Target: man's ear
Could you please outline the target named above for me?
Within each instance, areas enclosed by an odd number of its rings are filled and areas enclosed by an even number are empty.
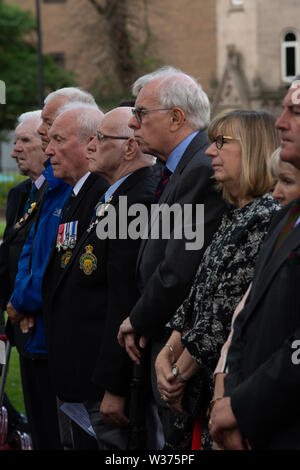
[[[134,159],[136,155],[138,149],[138,145],[136,140],[134,137],[130,137],[126,142],[125,144],[126,146],[125,155],[125,159],[128,160]]]
[[[182,125],[185,121],[185,116],[184,112],[181,108],[177,107],[174,107],[171,112],[170,122],[171,130],[176,130],[180,127],[182,126]]]

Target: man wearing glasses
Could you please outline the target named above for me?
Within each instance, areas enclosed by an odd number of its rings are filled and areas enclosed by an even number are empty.
[[[125,351],[117,342],[118,327],[136,302],[139,294],[135,281],[135,266],[141,239],[121,238],[118,234],[123,215],[120,197],[126,198],[128,207],[138,203],[148,207],[153,202],[157,181],[153,176],[152,166],[155,160],[152,156],[143,154],[127,124],[131,115],[131,108],[119,107],[106,114],[99,124],[96,135],[88,144],[87,149],[90,171],[105,178],[109,184],[109,188],[99,195],[94,214],[77,243],[69,260],[56,284],[52,299],[44,299],[47,303],[47,330],[50,373],[55,390],[60,399],[65,401],[83,403],[88,413],[97,438],[99,449],[126,449],[128,445],[128,407],[127,398],[129,394],[132,376],[132,363]],[[116,228],[116,236],[99,232],[99,225],[112,212]],[[57,132],[55,122],[50,134],[54,140]],[[47,149],[51,150],[51,141]],[[83,202],[82,210],[86,210]],[[55,164],[56,158],[54,154],[53,159]],[[127,216],[130,224],[131,217]]]
[[[191,77],[171,67],[166,67],[137,80],[133,86],[133,94],[137,96],[134,110],[129,125],[134,131],[134,135],[142,151],[154,155],[165,164],[164,178],[157,191],[157,202],[168,204],[204,204],[204,244],[201,250],[186,250],[186,238],[176,239],[171,236],[169,240],[149,238],[142,242],[137,264],[138,282],[141,296],[128,317],[121,325],[118,336],[120,344],[125,347],[132,360],[139,364],[141,353],[136,344],[136,336],[141,336],[140,345],[144,345],[144,338],[152,339],[152,361],[164,344],[165,326],[187,295],[196,271],[200,263],[202,254],[218,226],[224,207],[221,197],[214,189],[213,173],[209,159],[204,153],[209,143],[205,130],[210,120],[210,107],[208,98],[198,83]],[[165,406],[156,393],[156,400],[165,410]],[[190,223],[195,228],[195,218]],[[153,377],[154,385],[157,380]]]

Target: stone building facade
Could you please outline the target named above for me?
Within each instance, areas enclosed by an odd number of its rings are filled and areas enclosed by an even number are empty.
[[[300,72],[300,52],[299,48],[300,34],[300,4],[298,0],[236,0],[216,0],[217,46],[217,82],[213,96],[213,112],[217,113],[226,109],[239,108],[266,109],[277,115],[280,113],[282,98],[291,79]]]
[[[281,107],[281,101],[291,77],[300,72],[300,0],[215,0],[128,0],[129,14],[132,19],[130,33],[139,39],[141,43],[147,42],[146,58],[149,62],[148,69],[154,69],[162,65],[171,64],[198,78],[211,99],[213,114],[232,108],[263,108],[278,114]],[[98,94],[107,93],[119,86],[114,81],[114,74],[108,46],[105,20],[97,12],[91,0],[40,0],[43,47],[44,53],[50,54],[67,69],[74,72],[80,86]],[[8,3],[14,3],[25,9],[29,9],[35,12],[35,0],[4,0]],[[105,0],[97,0],[101,5],[105,4]]]

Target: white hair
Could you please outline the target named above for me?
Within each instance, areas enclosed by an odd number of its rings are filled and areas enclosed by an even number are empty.
[[[208,97],[196,79],[186,74],[180,70],[170,66],[165,66],[151,73],[145,75],[136,80],[132,88],[132,94],[136,97],[143,87],[152,81],[160,79],[159,84],[159,96],[160,104],[165,108],[179,107],[184,111],[187,121],[192,128],[196,130],[202,130],[208,127],[210,119],[210,103]]]
[[[86,103],[95,104],[96,104],[94,97],[88,92],[80,89],[81,88],[75,87],[65,87],[52,92],[45,98],[44,103],[45,104],[49,103],[49,102],[58,97],[64,97],[66,100],[66,102],[71,102],[78,101]]]
[[[91,136],[95,135],[98,127],[102,120],[104,115],[97,105],[78,101],[76,102],[70,102],[64,105],[59,108],[56,114],[56,118],[69,111],[74,110],[76,113],[78,129],[78,134],[79,140],[84,140]]]
[[[31,111],[23,113],[17,118],[18,124],[17,128],[26,122],[31,121],[35,121],[37,122],[36,127],[34,130],[34,131],[39,137],[39,135],[37,131],[42,121],[41,118],[41,110],[33,110],[35,111]]]

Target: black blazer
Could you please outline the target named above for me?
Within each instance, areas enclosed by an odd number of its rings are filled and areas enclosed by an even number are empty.
[[[6,210],[6,226],[3,237],[3,241],[0,247],[0,307],[5,310],[7,303],[12,291],[9,273],[9,263],[8,242],[7,242],[9,233],[12,229],[15,223],[21,218],[26,201],[29,195],[32,182],[29,178],[11,189],[8,195]]]
[[[209,144],[207,133],[203,131],[198,133],[187,148],[169,181],[159,201],[160,204],[165,203],[170,206],[175,203],[184,204],[204,204],[204,244],[202,249],[194,250],[186,250],[186,238],[178,239],[173,239],[174,221],[171,219],[171,239],[149,239],[143,240],[139,254],[137,266],[137,276],[139,288],[142,295],[131,312],[130,317],[131,322],[138,333],[157,339],[163,335],[165,325],[188,294],[203,253],[210,241],[220,222],[225,206],[220,194],[214,188],[216,182],[212,178],[213,173],[211,165],[211,159],[204,153]],[[195,230],[196,220],[194,211],[192,220],[193,230]]]
[[[117,336],[120,323],[127,317],[139,294],[135,281],[135,269],[140,240],[126,239],[98,239],[95,226],[90,232],[85,231],[76,246],[71,259],[64,270],[51,297],[45,297],[45,315],[49,365],[51,378],[56,394],[64,401],[81,401],[87,399],[100,399],[105,389],[123,397],[129,392],[132,364],[125,350],[118,345]],[[119,220],[119,196],[128,196],[127,204],[142,203],[148,205],[153,201],[157,183],[151,168],[142,168],[129,176],[119,187],[115,193],[111,202],[116,211],[116,219]],[[86,267],[89,258],[92,269],[90,273]]]
[[[32,183],[30,179],[28,179],[11,189],[8,196],[6,215],[7,222],[3,242],[0,247],[0,301],[2,309],[4,310],[13,291],[15,280],[18,270],[18,262],[26,239],[34,222],[38,216],[39,210],[42,204],[47,184],[46,180],[36,193],[35,197],[36,209],[21,223],[16,228],[16,223],[20,220],[23,214],[25,204],[29,196]],[[28,334],[23,334],[18,326],[13,326],[8,318],[6,325],[6,333],[12,345],[17,347],[19,353],[27,355],[24,348],[28,338]]]
[[[5,233],[22,217],[25,204],[28,198],[32,184],[32,182],[29,178],[14,187],[10,190],[8,196],[7,200],[6,213],[6,231],[4,234],[4,240],[5,238]]]
[[[300,386],[300,365],[294,364],[292,359],[300,344],[300,298],[299,294],[300,278],[300,225],[295,228],[274,255],[273,252],[274,245],[287,217],[288,206],[281,211],[279,222],[269,233],[261,249],[252,286],[248,300],[244,308],[236,318],[231,346],[228,353],[228,374],[225,381],[226,387],[226,395],[231,396],[232,407],[240,428],[254,448],[275,449],[300,449],[300,406],[299,402]],[[299,341],[295,349],[294,341]]]
[[[91,173],[84,183],[76,197],[72,198],[70,206],[66,200],[66,205],[69,206],[67,211],[62,213],[61,223],[64,223],[78,220],[78,227],[77,240],[79,241],[93,215],[94,208],[99,199],[106,191],[109,186],[107,180],[95,174]],[[42,288],[43,302],[43,308],[44,310],[44,305],[52,295],[60,276],[63,271],[62,257],[64,256],[65,252],[62,248],[59,252],[56,248],[56,240],[55,240],[44,275]]]

